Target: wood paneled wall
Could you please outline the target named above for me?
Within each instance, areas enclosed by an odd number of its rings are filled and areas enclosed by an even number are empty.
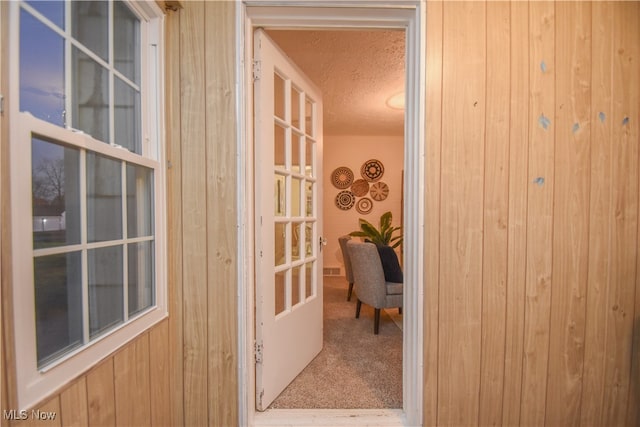
[[[425,336],[425,425],[637,425],[640,421],[640,257],[638,253],[640,106],[640,3],[636,2],[427,2],[427,124]]]
[[[237,207],[235,63],[236,57],[234,2],[183,2],[184,9],[167,14],[167,107],[169,226],[170,326],[173,426],[233,426],[238,424],[237,250],[238,246]]]

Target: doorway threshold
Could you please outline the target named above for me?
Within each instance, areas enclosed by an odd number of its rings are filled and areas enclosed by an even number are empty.
[[[356,426],[361,427],[369,426],[402,427],[408,425],[404,411],[400,409],[306,409],[272,409],[262,412],[255,412],[253,426],[260,427],[302,427],[306,426],[323,427]]]

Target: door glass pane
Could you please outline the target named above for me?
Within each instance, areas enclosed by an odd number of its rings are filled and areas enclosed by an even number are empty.
[[[305,101],[305,133],[311,136],[315,136],[315,126],[313,114],[313,107],[312,100],[307,97]]]
[[[286,148],[285,129],[276,123],[274,126],[274,167],[277,169],[286,169]]]
[[[304,294],[301,293],[301,282],[303,278],[301,272],[302,270],[301,266],[292,268],[292,307],[304,301]]]
[[[292,126],[298,129],[302,128],[301,127],[300,118],[300,101],[301,93],[297,88],[293,87],[291,89],[291,122]]]
[[[284,176],[276,174],[274,178],[274,182],[275,186],[274,191],[274,214],[281,217],[286,215],[286,179]]]
[[[87,251],[89,307],[89,330],[91,339],[123,322],[124,317],[123,300],[123,246],[104,247]]]
[[[283,78],[275,72],[274,77],[274,115],[280,119],[285,120],[285,82]]]
[[[64,18],[65,14],[64,1],[60,0],[50,0],[44,1],[40,0],[36,1],[30,0],[26,2],[60,28],[64,29]]]
[[[108,1],[75,1],[71,2],[72,32],[73,37],[105,61],[108,61]]]
[[[72,127],[81,130],[95,138],[104,142],[109,142],[109,91],[108,78],[109,72],[94,60],[76,48],[73,48],[72,62],[73,72],[72,80],[75,86],[72,92],[72,100],[73,114]]]
[[[300,260],[301,247],[304,247],[304,232],[303,223],[297,222],[292,223],[292,230],[293,234],[292,239],[292,249],[291,247],[292,255],[292,261]]]
[[[34,249],[80,243],[80,209],[79,168],[79,150],[69,148],[56,144],[47,142],[37,138],[32,138],[32,201],[33,245]]]
[[[127,236],[130,238],[135,237],[148,236],[152,235],[154,226],[153,219],[154,194],[153,193],[153,170],[142,166],[127,164],[126,170],[127,182]]]
[[[286,275],[284,271],[275,273],[275,278],[274,276],[275,284],[275,315],[277,315],[285,310],[286,305]]]
[[[141,118],[140,101],[140,93],[117,77],[114,80],[115,99],[114,108],[114,119],[115,125],[114,129],[115,135],[115,143],[128,149],[128,150],[137,154],[142,154],[142,147],[140,129]]]
[[[87,176],[87,237],[89,242],[122,239],[122,196],[121,173],[121,162],[90,152],[86,154]]]
[[[305,228],[305,256],[308,257],[313,256],[314,242],[316,241],[314,237],[313,230],[313,224],[315,223],[306,223]]]
[[[65,254],[60,254],[34,258],[34,279],[37,349],[38,368],[82,344],[82,296],[81,259],[80,252],[72,252]]]
[[[65,52],[63,39],[23,9],[20,13],[20,88],[20,111],[30,112],[33,116],[59,126],[65,126],[65,93],[64,60]]]
[[[128,309],[129,317],[153,305],[154,303],[154,274],[154,261],[153,242],[151,241],[128,244]]]
[[[292,165],[291,170],[295,173],[301,173],[301,149],[300,149],[302,141],[302,137],[296,134],[292,134]]]
[[[308,298],[315,295],[315,276],[314,272],[315,266],[315,261],[307,263],[304,264],[305,268],[305,294],[306,298]]]
[[[302,183],[300,179],[296,178],[292,178],[291,183],[292,181],[291,202],[291,217],[297,217],[301,216],[301,189]]]
[[[287,238],[286,229],[286,224],[282,223],[275,223],[274,227],[275,229],[274,241],[275,245],[274,251],[275,261],[276,266],[286,263],[286,242]]]
[[[315,145],[311,139],[305,138],[306,143],[305,152],[305,174],[310,177],[314,176],[314,169],[315,149]]]
[[[305,185],[305,213],[307,217],[312,217],[314,216],[313,205],[313,183],[306,180]]]
[[[115,68],[125,76],[136,84],[140,84],[140,24],[138,19],[124,3],[120,1],[115,1],[113,5],[114,9],[114,62]]]

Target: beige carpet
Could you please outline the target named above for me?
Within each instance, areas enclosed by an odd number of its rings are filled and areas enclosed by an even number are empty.
[[[346,302],[347,284],[344,278],[332,277],[324,277],[324,346],[322,351],[272,404],[269,408],[290,409],[355,409],[402,408],[402,331],[383,309],[381,315],[379,335],[373,335],[373,308],[363,304],[359,320],[355,318],[356,299],[355,294],[350,302]],[[400,323],[402,316],[398,316]]]

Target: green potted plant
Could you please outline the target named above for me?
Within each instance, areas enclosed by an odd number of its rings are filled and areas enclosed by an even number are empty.
[[[392,214],[389,210],[381,216],[379,222],[379,227],[377,228],[372,224],[366,220],[361,218],[359,220],[360,230],[349,233],[350,236],[355,237],[362,237],[377,245],[388,246],[395,248],[401,245],[403,240],[402,234],[394,235],[395,232],[401,231],[401,227],[394,227],[391,225],[392,221]]]

